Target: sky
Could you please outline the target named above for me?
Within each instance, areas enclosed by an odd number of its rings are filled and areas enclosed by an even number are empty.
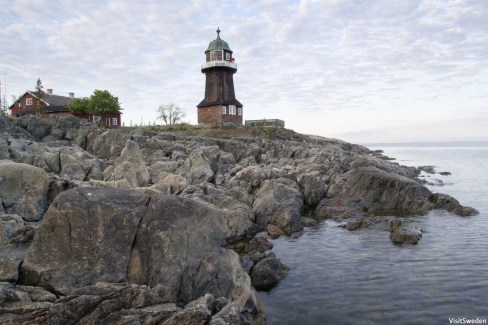
[[[205,77],[200,70],[208,43],[216,38],[217,26],[233,51],[238,70],[234,77],[236,97],[243,105],[244,119],[278,118],[285,121],[286,127],[297,132],[341,139],[355,143],[441,141],[488,141],[488,1],[480,0],[356,0],[258,0],[132,1],[0,0],[0,76],[3,94],[7,92],[7,99],[34,88],[39,77],[45,89],[51,88],[59,96],[74,92],[76,97],[89,96],[95,89],[108,90],[121,101],[124,125],[157,122],[157,106],[173,102],[186,111],[185,122],[197,124],[197,105],[204,97]]]

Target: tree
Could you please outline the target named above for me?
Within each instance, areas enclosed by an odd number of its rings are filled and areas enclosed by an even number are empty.
[[[38,77],[38,79],[36,83],[36,87],[35,88],[38,95],[38,96],[42,96],[43,92],[44,93],[42,84],[42,80]]]
[[[105,90],[95,90],[90,97],[77,98],[71,103],[66,106],[72,113],[88,114],[90,113],[99,116],[103,116],[109,114],[115,114],[120,113],[121,109],[120,104],[117,97],[112,96],[109,91]]]
[[[114,97],[109,91],[105,90],[95,90],[93,94],[90,97],[90,112],[97,115],[115,114],[120,113],[121,109],[120,104],[118,100],[118,97]]]
[[[82,114],[88,114],[90,111],[90,100],[87,96],[82,98],[78,98],[74,99],[70,104],[66,105],[70,112]]]
[[[157,119],[159,119],[164,121],[166,125],[172,125],[177,123],[181,121],[181,119],[185,116],[185,112],[178,106],[172,103],[168,103],[170,104],[160,105],[157,111],[159,115],[158,115]]]

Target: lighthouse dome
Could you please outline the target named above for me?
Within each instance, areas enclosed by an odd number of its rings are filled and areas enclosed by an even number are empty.
[[[220,29],[217,29],[217,38],[209,43],[209,45],[206,51],[204,52],[206,53],[210,51],[217,50],[224,50],[228,51],[232,53],[232,51],[229,46],[227,42],[221,39],[219,33],[220,35]]]

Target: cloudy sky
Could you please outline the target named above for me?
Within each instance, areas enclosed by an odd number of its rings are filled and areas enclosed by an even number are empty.
[[[33,88],[39,76],[45,88],[54,88],[54,94],[88,96],[96,89],[106,89],[119,98],[124,110],[123,119],[126,125],[154,122],[158,105],[173,102],[185,109],[187,122],[196,123],[196,105],[203,99],[205,78],[200,69],[208,43],[215,38],[217,25],[222,29],[221,37],[228,42],[234,54],[238,68],[234,78],[237,99],[244,104],[244,119],[279,118],[285,120],[286,126],[298,132],[338,138],[357,143],[384,142],[488,140],[488,1],[480,0],[374,0],[327,0],[139,1],[0,0],[0,69],[3,94],[6,75],[8,98]]]

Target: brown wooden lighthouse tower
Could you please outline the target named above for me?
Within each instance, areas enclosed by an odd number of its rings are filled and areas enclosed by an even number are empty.
[[[198,115],[198,124],[207,124],[241,125],[243,120],[243,106],[235,97],[233,78],[233,74],[237,72],[237,66],[232,55],[233,51],[229,47],[228,43],[220,38],[220,30],[217,28],[217,38],[211,42],[205,52],[206,58],[206,62],[201,65],[201,72],[206,75],[205,98],[197,105]]]

